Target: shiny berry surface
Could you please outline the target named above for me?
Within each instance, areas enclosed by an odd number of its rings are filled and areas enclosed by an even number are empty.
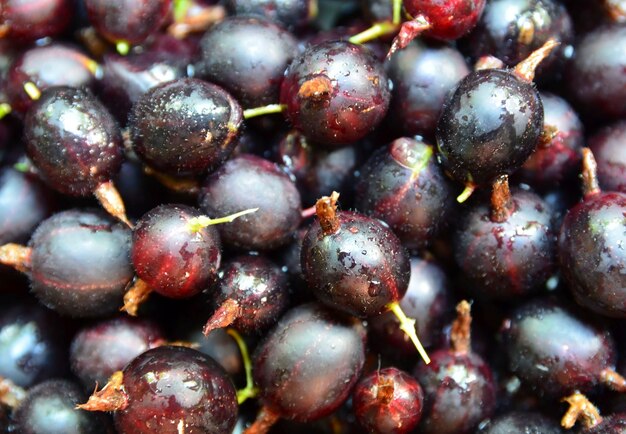
[[[552,129],[553,133],[547,141],[542,138],[534,151],[514,176],[522,181],[536,188],[544,189],[567,183],[575,172],[579,169],[581,160],[581,150],[584,144],[584,131],[582,123],[574,109],[563,98],[551,93],[541,92],[540,94],[544,110],[544,124],[548,129]]]
[[[386,69],[393,86],[389,114],[392,120],[399,123],[402,133],[409,136],[420,135],[430,138],[434,136],[436,125],[447,94],[471,71],[461,53],[452,47],[436,45],[415,41],[402,50],[397,51],[390,59]]]
[[[237,418],[237,402],[234,386],[224,371],[216,362],[199,352],[189,348],[166,346],[150,350],[135,358],[124,370],[124,390],[128,397],[128,405],[125,409],[115,412],[114,418],[116,427],[120,432],[136,434],[145,434],[157,432],[165,434],[178,434],[182,432],[193,434],[221,434],[232,431]]]
[[[30,174],[25,174],[11,168],[5,167],[0,170],[0,245],[12,242],[23,242],[27,241],[35,227],[52,213],[55,203],[52,193],[43,183]]]
[[[534,150],[543,126],[543,107],[539,94],[532,84],[521,80],[507,70],[487,69],[474,72],[465,77],[445,103],[437,128],[437,141],[443,165],[458,181],[479,184],[487,182],[497,175],[509,173],[521,166]]]
[[[24,139],[28,154],[42,176],[53,188],[65,194],[76,196],[85,196],[90,194],[102,183],[109,181],[119,169],[122,163],[122,140],[120,130],[115,120],[102,104],[90,93],[79,89],[67,87],[54,87],[43,92],[41,97],[27,114],[24,127]]]
[[[501,222],[492,220],[492,206],[487,202],[479,202],[464,213],[453,238],[454,254],[457,262],[469,284],[479,295],[504,300],[523,296],[539,291],[556,271],[557,265],[557,249],[556,242],[557,232],[552,221],[552,209],[537,195],[529,191],[514,189],[511,194],[512,206],[513,210],[506,220]]]
[[[115,371],[121,370],[131,361],[140,354],[164,342],[162,333],[159,327],[147,320],[127,317],[117,317],[88,326],[79,331],[72,340],[70,351],[70,363],[72,371],[81,381],[86,390],[92,391],[97,385],[104,385]]]
[[[577,312],[565,307],[550,299],[536,299],[517,308],[503,324],[502,333],[510,369],[537,394],[549,396],[564,396],[576,390],[589,391],[600,384],[602,370],[614,368],[616,353],[615,345],[609,333],[605,328],[582,317]]]
[[[242,111],[237,101],[228,93],[216,85],[196,79],[179,79],[161,84],[147,91],[133,107],[129,120],[129,127],[134,150],[141,159],[152,168],[173,175],[201,175],[216,168],[223,163],[233,150],[242,120]]]
[[[90,22],[97,29],[100,34],[113,43],[124,41],[132,44],[141,43],[149,36],[157,31],[166,18],[172,4],[171,0],[123,0],[119,1],[99,0],[85,0],[85,5]]]
[[[37,304],[29,303],[16,303],[10,306],[2,306],[0,317],[0,376],[8,379],[21,387],[28,388],[48,379],[58,377],[66,374],[68,362],[67,358],[68,340],[63,328],[64,322],[57,314]]]
[[[287,276],[280,268],[270,260],[260,255],[240,255],[226,262],[220,270],[220,278],[213,301],[216,306],[220,306],[228,300],[236,302],[237,306],[237,315],[231,325],[244,333],[257,333],[273,325],[287,308],[289,303],[289,286]]]
[[[139,220],[133,232],[132,251],[132,261],[138,277],[145,281],[151,289],[165,296],[173,298],[185,298],[196,294],[202,290],[217,277],[217,272],[221,262],[221,248],[220,239],[215,227],[211,226],[195,231],[190,228],[191,219],[201,216],[201,211],[184,205],[162,205],[150,211]]]
[[[24,115],[35,102],[25,91],[23,86],[29,82],[35,84],[40,91],[56,86],[66,86],[78,88],[92,88],[96,81],[97,64],[82,52],[72,46],[59,44],[49,44],[51,45],[30,48],[22,53],[13,62],[7,73],[7,82],[6,86],[8,99],[13,110]]]
[[[478,21],[485,7],[486,0],[404,0],[403,3],[405,9],[411,17],[423,16],[431,26],[428,30],[428,36],[444,40],[456,40],[472,29]]]
[[[195,64],[196,76],[221,86],[232,94],[245,108],[258,107],[278,101],[280,87],[285,70],[298,53],[297,41],[295,37],[271,21],[258,17],[231,17],[214,26],[204,35],[200,44],[201,53],[199,62]]]
[[[422,432],[432,434],[453,434],[472,433],[478,424],[493,413],[495,406],[495,387],[492,371],[488,364],[479,356],[471,352],[463,353],[456,353],[447,349],[443,349],[430,354],[431,361],[429,365],[420,364],[414,371],[414,375],[424,389],[425,401],[425,417],[420,425]]]
[[[301,204],[300,195],[293,181],[274,163],[250,154],[242,154],[228,161],[205,180],[199,198],[200,206],[206,214],[213,218],[232,214],[247,209],[260,208],[255,212],[241,217],[230,223],[216,226],[224,244],[241,249],[262,250],[275,248],[287,243],[302,219],[300,214]]]
[[[78,385],[66,380],[50,380],[41,383],[30,389],[25,399],[20,404],[14,414],[16,432],[27,434],[58,433],[92,434],[105,434],[107,430],[106,421],[103,415],[75,409],[76,405],[84,401],[85,397]]]
[[[369,216],[379,219],[387,223],[407,248],[416,249],[425,248],[446,227],[455,208],[454,195],[454,187],[437,163],[432,146],[424,142],[408,138],[398,138],[390,144],[375,151],[360,170],[360,177],[355,187],[356,193],[355,204],[358,210]]]
[[[285,114],[291,124],[313,142],[318,142],[327,146],[345,145],[362,138],[381,122],[387,111],[390,98],[388,79],[381,65],[367,48],[346,42],[332,41],[311,46],[293,60],[286,73],[280,92],[280,102],[287,105]]]
[[[73,6],[70,0],[5,0],[2,5],[2,9],[0,12],[0,24],[7,26],[7,35],[9,39],[24,43],[31,42],[44,37],[52,37],[57,36],[69,27],[72,16]]]
[[[285,418],[306,421],[318,419],[335,411],[346,399],[361,373],[365,359],[365,330],[358,320],[329,310],[321,305],[315,303],[302,305],[289,311],[269,333],[255,352],[253,373],[255,382],[261,389],[261,401]]]
[[[519,433],[530,434],[562,434],[564,431],[557,422],[537,412],[512,412],[501,415],[488,422],[485,428],[478,431],[478,434],[515,434]]]
[[[626,254],[623,249],[626,236],[626,229],[624,225],[624,217],[626,210],[626,194],[615,192],[606,192],[588,196],[568,212],[564,219],[559,237],[559,255],[562,273],[577,302],[581,305],[603,315],[621,318],[626,318],[626,276],[624,272],[626,265]]]
[[[439,342],[442,336],[444,322],[452,311],[452,290],[445,270],[435,262],[414,257],[410,259],[411,275],[407,291],[400,301],[400,306],[407,316],[416,320],[415,328],[420,340],[425,347],[430,347]],[[415,354],[415,347],[406,334],[400,329],[398,319],[390,312],[386,312],[380,315],[370,318],[368,322],[370,326],[369,330],[373,337],[372,344],[390,357],[401,357]]]
[[[357,213],[342,211],[337,213],[338,230],[327,235],[317,219],[304,237],[301,254],[302,272],[309,287],[318,299],[329,306],[355,316],[366,317],[379,314],[385,311],[389,303],[400,300],[406,292],[410,276],[409,256],[396,235],[380,221]]]
[[[286,28],[293,29],[302,27],[314,19],[316,15],[318,6],[318,0],[226,0],[225,3],[228,11],[235,15],[262,15]]]
[[[590,147],[596,159],[598,167],[597,174],[600,187],[606,191],[618,191],[626,194],[626,148],[623,143],[626,143],[626,121],[621,121],[607,126],[589,138]]]
[[[423,392],[419,383],[412,377],[399,369],[391,367],[376,371],[362,378],[355,387],[353,394],[353,401],[354,411],[358,421],[368,432],[383,434],[402,434],[411,432],[418,424],[422,416],[423,404]]]
[[[30,271],[32,291],[43,304],[65,315],[81,317],[91,317],[104,316],[116,312],[121,304],[124,291],[133,274],[130,258],[131,231],[125,225],[118,223],[105,213],[95,210],[68,210],[53,215],[38,226],[29,243],[32,249]]]

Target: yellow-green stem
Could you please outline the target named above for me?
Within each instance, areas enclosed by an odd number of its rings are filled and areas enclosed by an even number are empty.
[[[356,44],[362,44],[378,38],[385,35],[395,33],[398,29],[398,25],[387,21],[374,24],[369,28],[360,33],[356,34],[349,38],[349,42]]]
[[[175,22],[180,22],[184,20],[187,14],[188,9],[191,5],[191,0],[174,0],[173,14]]]
[[[401,16],[402,0],[393,0],[393,24],[398,25],[401,23]]]
[[[10,105],[7,103],[0,103],[0,119],[4,118],[6,115],[10,114],[12,110]]]
[[[259,208],[254,208],[238,212],[237,213],[222,217],[213,219],[207,216],[201,216],[190,219],[188,226],[191,232],[197,232],[206,227],[213,225],[232,222],[237,218],[248,214],[256,212]]]
[[[458,203],[462,203],[466,201],[473,193],[475,191],[476,187],[477,186],[472,183],[467,183],[462,193],[457,197],[457,201]]]
[[[422,358],[426,364],[430,364],[430,359],[427,353],[416,334],[415,327],[415,320],[406,316],[399,303],[396,301],[390,303],[386,306],[397,318],[400,322],[400,328],[411,340]]]
[[[269,104],[269,105],[261,107],[252,108],[244,110],[243,113],[244,119],[248,119],[259,116],[269,114],[273,114],[282,113],[286,108],[286,104]]]
[[[240,405],[249,398],[254,398],[258,395],[259,391],[254,385],[252,374],[252,364],[245,341],[237,331],[229,328],[226,332],[236,341],[242,356],[246,379],[246,387],[237,391],[237,400]]]
[[[121,40],[116,43],[116,49],[119,54],[123,56],[125,56],[129,53],[130,49],[130,44],[126,41]]]
[[[41,92],[37,86],[32,82],[28,82],[24,84],[23,88],[24,90],[30,98],[34,101],[38,100],[41,96]]]

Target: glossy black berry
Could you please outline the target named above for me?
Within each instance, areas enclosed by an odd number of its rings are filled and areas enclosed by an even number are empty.
[[[367,48],[343,41],[332,41],[311,46],[293,60],[286,73],[280,92],[280,102],[286,105],[286,116],[290,123],[312,141],[327,146],[344,145],[361,139],[381,122],[387,111],[390,98],[388,78],[380,63]]]
[[[203,37],[200,43],[201,55],[195,66],[196,76],[221,86],[232,94],[246,108],[258,107],[278,102],[280,87],[285,70],[298,53],[297,40],[290,33],[268,20],[258,17],[231,17],[212,27]]]
[[[65,87],[53,87],[43,92],[40,99],[36,101],[26,117],[24,127],[24,139],[28,154],[41,175],[53,188],[65,194],[76,196],[87,196],[94,192],[98,186],[110,180],[120,168],[123,159],[121,132],[115,120],[102,104],[90,93],[80,89]]]
[[[173,175],[201,175],[218,167],[226,160],[237,143],[236,139],[243,119],[241,108],[236,100],[229,94],[218,86],[196,79],[179,79],[158,85],[145,93],[133,107],[129,120],[129,127],[133,148],[142,161],[152,168]]]
[[[437,141],[443,165],[455,179],[466,184],[478,185],[487,183],[498,175],[510,173],[522,165],[534,150],[543,128],[543,107],[539,94],[532,84],[519,78],[507,70],[495,69],[486,69],[471,73],[461,81],[455,91],[446,101],[437,128]]]

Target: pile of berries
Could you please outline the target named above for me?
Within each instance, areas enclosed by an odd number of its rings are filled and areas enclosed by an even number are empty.
[[[0,433],[157,434],[409,434],[626,433],[626,211],[626,0],[0,0]]]

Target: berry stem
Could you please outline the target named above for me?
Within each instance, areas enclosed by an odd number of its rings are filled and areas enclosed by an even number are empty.
[[[339,196],[338,192],[333,191],[330,197],[328,196],[324,196],[317,201],[315,207],[317,216],[324,235],[331,235],[337,232],[340,228],[339,221],[336,215],[337,203]]]
[[[502,223],[508,220],[509,216],[514,212],[515,208],[514,202],[512,200],[508,180],[508,175],[500,175],[494,182],[492,187],[491,204],[491,213],[490,217],[493,222],[498,223]]]
[[[457,198],[457,202],[459,203],[463,203],[472,195],[476,188],[475,184],[471,182],[468,182],[465,186],[464,190],[461,193]]]
[[[624,4],[623,0],[605,0],[604,5],[605,9],[609,15],[613,23],[622,23],[626,22],[626,4]]]
[[[10,266],[21,272],[27,273],[30,269],[31,263],[32,248],[13,243],[10,243],[0,246],[0,263]]]
[[[111,180],[98,185],[94,191],[94,195],[106,211],[111,215],[125,224],[132,230],[133,226],[126,215],[126,211],[124,203],[119,192]]]
[[[455,353],[466,354],[471,351],[471,324],[472,320],[471,313],[471,306],[465,299],[456,306],[457,316],[452,325],[450,339],[452,349]]]
[[[248,119],[259,116],[263,115],[281,113],[288,107],[284,104],[269,104],[269,105],[261,107],[252,108],[244,110],[243,113],[244,119]]]
[[[129,53],[130,49],[130,45],[127,41],[121,40],[116,43],[116,49],[119,54],[123,56],[125,56]]]
[[[12,409],[17,407],[25,398],[27,393],[24,389],[14,383],[10,380],[4,377],[0,377],[0,403],[7,406]]]
[[[569,408],[561,420],[561,425],[567,429],[571,429],[579,419],[581,420],[584,427],[590,429],[600,424],[602,420],[598,410],[584,395],[579,392],[576,392],[571,395],[562,399],[563,402],[567,402],[570,406]]]
[[[597,164],[592,151],[588,148],[582,148],[582,168],[583,190],[583,195],[585,199],[601,192],[597,176]]]
[[[393,24],[398,25],[401,23],[401,18],[402,0],[393,0],[393,11],[392,20]]]
[[[412,173],[410,178],[413,183],[419,178],[421,171],[425,169],[433,155],[433,148],[430,146],[425,146],[421,152],[416,153],[415,158],[410,167]]]
[[[183,39],[192,33],[196,33],[203,32],[208,29],[211,25],[224,19],[227,14],[225,9],[222,5],[202,6],[196,3],[191,14],[187,9],[184,14],[180,19],[176,19],[167,29],[168,34],[178,39]]]
[[[190,219],[188,224],[189,230],[193,233],[197,233],[202,229],[212,225],[222,224],[225,223],[229,223],[242,216],[256,212],[260,208],[254,208],[241,211],[233,214],[218,218],[213,219],[207,216],[201,216]]]
[[[415,320],[406,316],[398,301],[393,301],[385,306],[396,316],[400,323],[400,328],[411,340],[422,358],[426,364],[430,364],[430,359],[425,349],[419,340],[415,330]]]
[[[397,50],[406,48],[410,42],[422,33],[430,28],[432,26],[424,16],[420,15],[412,20],[404,22],[401,26],[397,36],[393,40],[391,47],[385,59],[388,60]]]
[[[314,77],[303,82],[298,89],[298,98],[305,99],[315,102],[327,101],[333,90],[333,85],[331,80],[327,76],[322,74]]]
[[[212,331],[219,328],[224,328],[230,326],[241,314],[239,303],[233,299],[228,299],[223,303],[221,304],[207,322],[203,330],[203,333],[206,337]]]
[[[136,278],[131,288],[126,291],[123,298],[124,304],[120,311],[124,311],[132,316],[136,316],[140,305],[146,301],[152,291],[146,282],[141,279]]]
[[[249,398],[253,398],[258,397],[259,389],[255,387],[252,374],[252,365],[248,350],[245,341],[237,331],[231,328],[226,331],[236,342],[239,348],[243,361],[246,379],[246,387],[237,391],[237,396],[238,404],[242,404]]]
[[[558,128],[556,126],[544,124],[544,127],[537,144],[537,148],[546,149],[552,146],[553,141],[559,132]]]
[[[547,41],[539,48],[531,53],[528,57],[517,64],[513,71],[516,76],[521,79],[528,82],[533,82],[536,70],[539,65],[552,51],[556,47],[561,43],[552,38]]]
[[[99,391],[96,389],[85,404],[76,405],[76,409],[80,409],[90,411],[112,411],[123,410],[128,407],[128,397],[124,389],[123,380],[124,379],[122,371],[116,371],[109,379],[108,383]]]
[[[501,69],[505,67],[505,63],[496,57],[489,55],[485,56],[481,56],[476,62],[474,66],[474,71],[477,71],[487,69]]]
[[[10,105],[7,103],[0,103],[0,119],[2,119],[11,113],[12,109]]]
[[[306,219],[316,215],[316,205],[314,205],[301,211],[301,215],[302,219]]]
[[[244,430],[243,434],[266,434],[269,430],[280,418],[280,414],[272,410],[266,406],[263,406],[259,412],[254,423],[249,427]]]
[[[191,5],[191,0],[174,0],[173,10],[174,22],[180,22],[184,20]]]
[[[348,41],[354,44],[362,44],[376,39],[386,35],[392,34],[398,31],[399,25],[399,21],[398,24],[386,21],[384,22],[376,23],[367,29],[357,34],[350,37]]]
[[[35,101],[39,100],[41,96],[41,92],[37,86],[32,82],[28,82],[23,85],[24,90],[31,100]]]
[[[605,368],[605,369],[601,371],[600,376],[601,382],[606,385],[611,389],[617,392],[623,393],[626,392],[626,379],[618,373],[613,370],[609,368]]]

